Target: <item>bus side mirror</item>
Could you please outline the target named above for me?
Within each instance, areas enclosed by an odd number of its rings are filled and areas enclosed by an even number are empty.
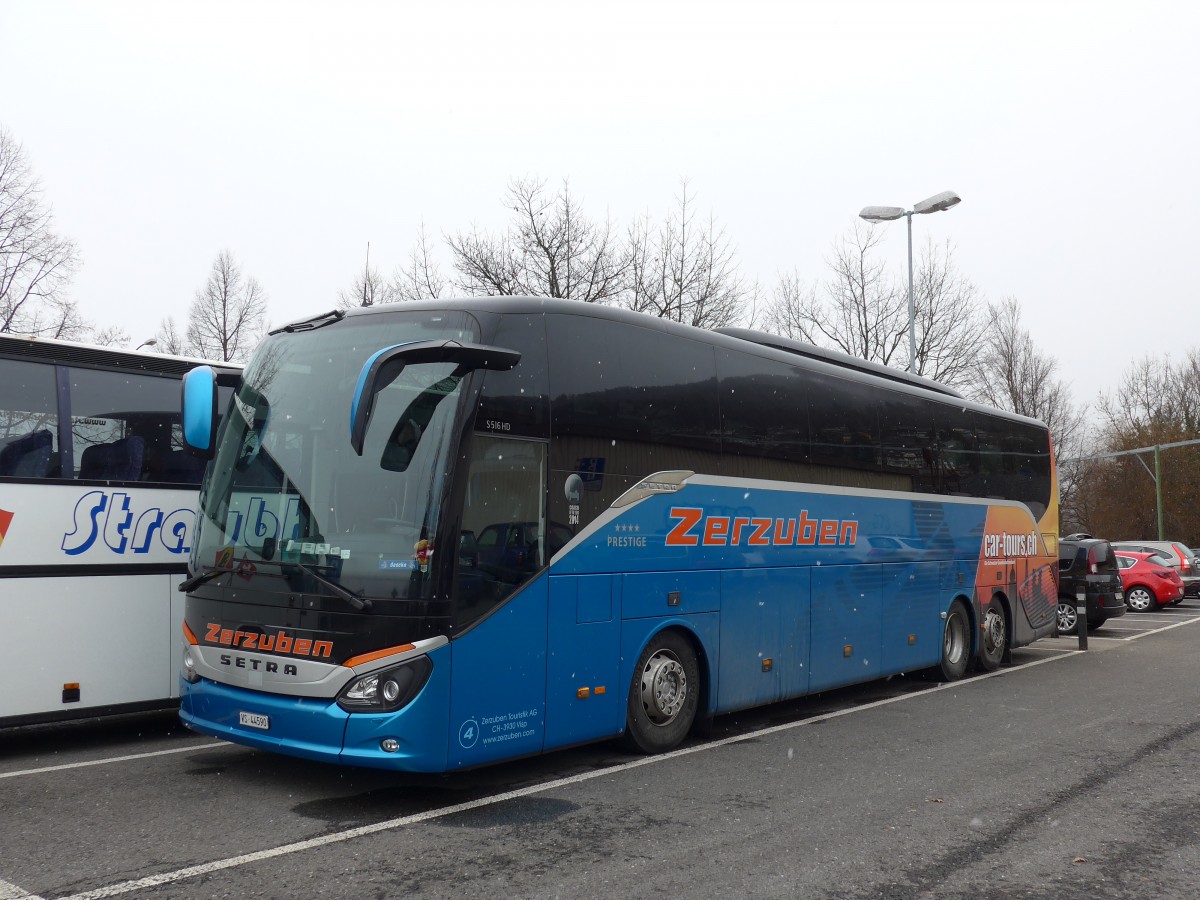
[[[387,347],[373,354],[364,364],[357,382],[351,404],[350,438],[352,449],[361,457],[370,418],[373,413],[376,395],[394,381],[408,365],[451,362],[457,364],[456,374],[460,375],[478,368],[502,371],[512,369],[519,361],[522,355],[517,351],[450,340],[434,340],[400,344]]]
[[[182,428],[184,445],[193,453],[207,459],[213,457],[218,423],[217,406],[217,374],[211,366],[199,366],[185,374],[182,383]]]

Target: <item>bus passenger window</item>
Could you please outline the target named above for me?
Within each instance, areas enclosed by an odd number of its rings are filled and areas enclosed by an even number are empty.
[[[0,360],[0,477],[25,478],[55,477],[58,469],[58,420],[54,367],[49,365],[15,360]]]
[[[196,482],[204,466],[183,460],[179,426],[179,384],[178,379],[131,372],[113,372],[71,368],[69,372],[72,445],[75,477],[79,479],[130,482]]]

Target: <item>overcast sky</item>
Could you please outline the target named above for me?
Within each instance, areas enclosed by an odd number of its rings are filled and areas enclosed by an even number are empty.
[[[744,273],[771,287],[782,270],[822,279],[830,247],[866,205],[904,205],[953,189],[964,201],[950,212],[914,218],[914,240],[954,241],[958,266],[993,302],[1013,295],[1040,347],[1055,352],[1078,400],[1115,388],[1128,363],[1150,354],[1180,358],[1200,341],[1196,266],[1200,180],[1199,3],[1124,2],[663,2],[217,3],[73,3],[3,0],[0,10],[0,123],[22,144],[53,205],[59,231],[77,241],[84,262],[71,291],[89,320],[123,327],[135,343],[152,336],[166,314],[182,322],[217,253],[227,247],[267,291],[275,324],[331,308],[362,266],[366,245],[384,275],[406,258],[422,220],[433,234],[506,222],[499,199],[513,176],[567,179],[587,212],[622,224],[645,210],[661,219],[686,176],[702,212],[713,212],[734,242]],[[900,276],[906,269],[904,222],[891,223],[884,250]]]

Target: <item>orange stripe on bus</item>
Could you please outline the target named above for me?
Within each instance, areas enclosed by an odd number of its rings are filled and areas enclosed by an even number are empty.
[[[182,622],[182,628],[185,638],[190,645],[198,645],[198,640],[186,622]]]
[[[405,644],[376,651],[356,656],[349,659],[342,663],[343,666],[350,668],[380,659],[389,656],[415,649],[414,644]]]

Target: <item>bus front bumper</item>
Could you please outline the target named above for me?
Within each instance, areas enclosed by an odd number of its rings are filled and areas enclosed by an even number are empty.
[[[445,726],[430,728],[430,713],[436,718],[437,704],[421,703],[421,693],[404,709],[392,714],[347,713],[334,700],[295,698],[223,685],[205,678],[194,684],[181,679],[180,718],[189,729],[241,745],[315,761],[400,771],[423,772],[445,771],[446,763]],[[385,742],[396,742],[392,751],[382,749]]]

